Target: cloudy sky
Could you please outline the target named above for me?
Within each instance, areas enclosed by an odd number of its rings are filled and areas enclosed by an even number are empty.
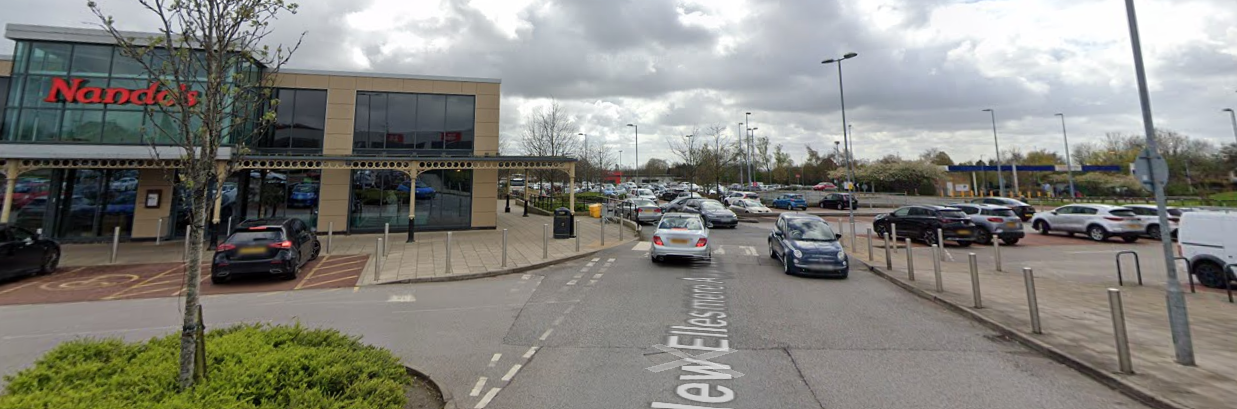
[[[1063,149],[1057,112],[1065,112],[1072,143],[1096,140],[1106,132],[1140,132],[1142,125],[1123,0],[302,0],[300,12],[277,22],[278,40],[289,41],[305,31],[305,43],[291,64],[298,68],[502,78],[502,135],[517,139],[525,115],[555,98],[593,139],[624,150],[623,161],[631,163],[634,136],[626,123],[640,124],[640,158],[669,157],[666,139],[690,133],[692,129],[720,123],[736,135],[747,111],[758,134],[770,137],[800,159],[806,145],[830,150],[842,131],[837,68],[820,61],[855,51],[859,56],[844,63],[847,117],[854,129],[856,157],[872,158],[894,153],[912,157],[927,148],[940,147],[959,160],[993,156],[991,122],[984,108],[994,108],[1002,147]],[[1224,107],[1237,107],[1237,9],[1232,0],[1137,0],[1156,125],[1220,143],[1235,140]],[[88,27],[97,23],[82,0],[0,0],[0,22]],[[154,22],[135,8],[133,0],[99,0],[124,29],[150,31]],[[11,53],[12,42],[4,40],[0,53]]]

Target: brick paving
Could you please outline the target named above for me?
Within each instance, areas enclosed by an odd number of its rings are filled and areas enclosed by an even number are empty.
[[[1036,271],[1036,284],[1043,334],[1032,334],[1021,266],[1005,264],[1003,272],[995,272],[995,265],[981,263],[979,267],[983,308],[974,311],[1094,366],[1108,371],[1123,380],[1183,406],[1201,409],[1237,407],[1237,318],[1237,305],[1228,303],[1223,292],[1201,290],[1196,294],[1189,293],[1182,277],[1187,303],[1197,366],[1192,367],[1176,364],[1168,325],[1164,286],[1160,285],[1136,286],[1129,279],[1121,289],[1135,374],[1129,375],[1118,374],[1116,349],[1106,289],[1118,287],[1115,281],[1106,284],[1072,278],[1068,271]],[[889,275],[954,303],[968,308],[973,305],[969,268],[965,249],[951,248],[955,260],[942,262],[942,280],[945,292],[936,294],[931,251],[926,248],[917,248],[915,255],[915,281],[907,280],[906,255],[900,252],[892,255],[894,268]],[[874,241],[874,261],[868,261],[866,238],[861,237],[856,240],[856,249],[847,249],[854,260],[859,260],[885,271],[885,259],[879,238]]]

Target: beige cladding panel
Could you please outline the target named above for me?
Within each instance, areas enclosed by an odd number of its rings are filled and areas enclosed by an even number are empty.
[[[432,81],[432,92],[442,94],[462,94],[462,83],[455,81]]]
[[[477,95],[477,83],[473,82],[461,82],[461,94],[468,95]]]
[[[8,60],[0,60],[0,76],[10,76],[12,70],[13,62]]]
[[[158,227],[160,218],[165,218],[163,228],[165,233],[173,227],[167,219],[170,214],[173,189],[163,170],[155,169],[144,169],[139,171],[139,181],[133,219],[132,238],[152,239],[159,235]],[[160,193],[160,202],[158,208],[146,208],[145,203],[146,195],[151,189]]]
[[[347,76],[328,76],[328,84],[329,88],[348,89],[354,90],[357,89],[357,77]]]
[[[497,226],[497,170],[491,169],[474,170],[473,177],[472,228],[488,228]]]
[[[500,84],[496,83],[477,83],[477,95],[500,95]]]
[[[273,81],[274,86],[280,88],[297,88],[297,80],[299,76],[296,74],[276,74],[276,75]]]
[[[330,80],[328,76],[321,75],[301,74],[297,78],[296,85],[298,88],[321,89],[326,89],[330,88]]]
[[[477,109],[475,123],[499,123],[500,121],[499,109]]]
[[[347,230],[347,225],[351,172],[345,169],[323,169],[320,177],[321,183],[321,194],[320,198],[317,230],[321,232],[328,231],[329,223],[334,222],[334,230],[338,232]]]
[[[486,156],[487,154],[494,155],[498,153],[499,147],[499,138],[495,136],[491,137],[483,137],[478,135],[475,139],[474,146],[474,154],[480,156]]]
[[[499,123],[476,123],[476,134],[478,139],[485,137],[497,137],[499,134]]]
[[[362,89],[371,91],[388,92],[400,92],[404,91],[403,84],[403,80],[394,78],[373,78],[369,87],[363,88]]]
[[[328,90],[327,101],[328,104],[355,104],[356,98],[356,92],[354,89],[338,88],[332,88]]]
[[[403,92],[431,93],[434,92],[434,81],[424,80],[404,79],[402,82],[402,88]]]
[[[500,99],[498,95],[477,95],[476,108],[479,109],[500,109]]]
[[[355,102],[349,102],[347,103],[328,103],[326,114],[327,119],[343,119],[350,120],[354,119],[355,113]]]

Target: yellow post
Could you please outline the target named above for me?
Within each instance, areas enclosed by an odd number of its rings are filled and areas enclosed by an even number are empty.
[[[11,212],[16,182],[19,175],[17,166],[18,162],[15,160],[8,160],[5,170],[6,181],[2,209],[0,209],[0,222],[8,223]]]

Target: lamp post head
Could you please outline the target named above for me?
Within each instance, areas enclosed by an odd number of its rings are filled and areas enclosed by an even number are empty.
[[[1226,108],[1221,111],[1222,112],[1228,112],[1233,113],[1234,111],[1234,110],[1230,108]]]
[[[850,53],[846,53],[843,57],[843,59],[848,59],[853,58],[857,56],[857,53],[853,52],[848,52]]]
[[[1054,116],[1062,116],[1063,118],[1063,113],[1058,113],[1054,114]]]
[[[744,114],[748,115],[751,115],[751,112],[747,112]]]
[[[983,109],[982,112],[993,112],[993,110],[991,109]]]
[[[625,125],[627,126],[632,127],[636,126],[633,124],[628,123],[630,124]]]
[[[823,64],[828,64],[838,61],[834,59],[827,59],[820,62]]]

